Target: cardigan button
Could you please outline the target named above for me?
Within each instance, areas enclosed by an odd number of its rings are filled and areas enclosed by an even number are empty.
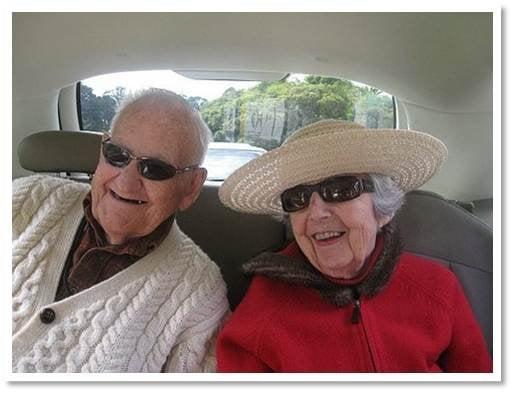
[[[39,315],[41,322],[45,324],[49,324],[53,322],[55,320],[56,316],[55,312],[53,309],[49,308],[44,308]]]

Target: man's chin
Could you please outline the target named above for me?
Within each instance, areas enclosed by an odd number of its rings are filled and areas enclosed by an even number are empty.
[[[131,235],[125,231],[124,233],[120,228],[111,229],[113,228],[106,229],[104,228],[106,238],[109,244],[113,245],[117,245],[125,243],[129,238],[136,237],[135,235]]]

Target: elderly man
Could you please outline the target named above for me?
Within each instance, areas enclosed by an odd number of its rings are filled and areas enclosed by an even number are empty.
[[[34,176],[17,179],[13,185],[13,336],[12,359],[14,372],[194,372],[215,370],[213,347],[220,322],[228,311],[225,286],[218,268],[178,227],[174,219],[176,212],[186,209],[195,201],[206,178],[206,170],[200,167],[206,152],[210,132],[198,114],[180,97],[168,91],[152,89],[133,97],[124,104],[113,121],[112,134],[103,140],[100,158],[91,186],[54,177]]]

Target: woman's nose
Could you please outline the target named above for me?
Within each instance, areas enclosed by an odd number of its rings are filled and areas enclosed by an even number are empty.
[[[331,207],[329,203],[325,202],[322,198],[317,192],[313,192],[310,198],[309,206],[308,206],[310,218],[313,219],[321,219],[326,218],[331,216]]]

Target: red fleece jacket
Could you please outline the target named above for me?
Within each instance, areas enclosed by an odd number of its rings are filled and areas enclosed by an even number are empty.
[[[223,372],[455,372],[491,372],[492,364],[483,336],[457,279],[451,271],[441,265],[410,254],[402,254],[389,283],[376,297],[361,299],[361,318],[357,324],[350,323],[354,306],[337,307],[323,300],[315,290],[255,275],[246,295],[218,337],[217,346],[218,371]]]

